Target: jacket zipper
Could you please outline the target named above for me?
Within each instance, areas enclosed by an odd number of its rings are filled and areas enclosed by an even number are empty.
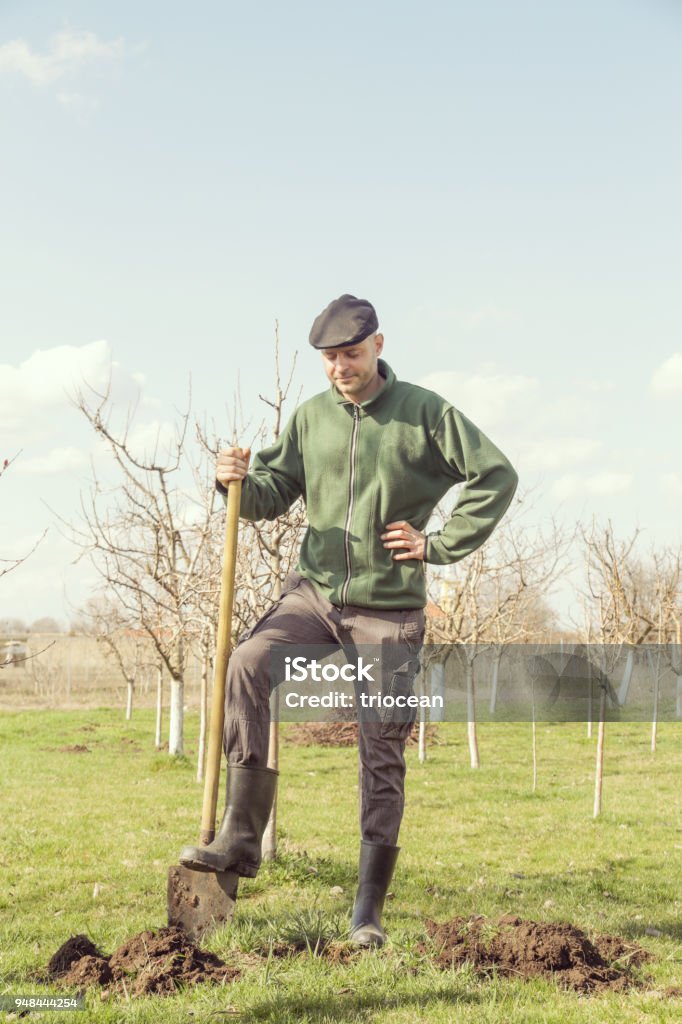
[[[341,604],[346,605],[351,578],[351,564],[350,531],[354,498],[356,467],[357,440],[359,429],[359,407],[354,404],[353,415],[353,426],[351,438],[350,457],[349,500],[344,535],[344,541],[346,565],[346,575],[341,592]]]

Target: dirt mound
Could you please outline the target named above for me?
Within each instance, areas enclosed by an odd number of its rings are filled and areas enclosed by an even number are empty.
[[[85,745],[79,744],[74,745],[68,745],[58,748],[58,752],[71,753],[88,753],[92,751]]]
[[[358,727],[356,721],[340,721],[338,722],[300,723],[292,725],[284,734],[286,742],[294,746],[352,747],[357,745],[357,737]],[[419,725],[416,721],[406,742],[409,747],[418,743]],[[437,727],[431,723],[426,725],[426,737],[429,742],[435,741],[437,734]]]
[[[314,943],[301,940],[288,942],[282,941],[262,946],[257,950],[261,957],[271,957],[284,959],[307,955],[324,959],[333,964],[348,964],[359,958],[362,951],[355,947],[351,947],[346,943],[329,939],[320,939]]]
[[[565,987],[586,993],[604,989],[624,989],[636,983],[630,969],[639,966],[650,958],[650,954],[640,947],[613,936],[598,936],[591,940],[580,929],[568,923],[541,923],[506,914],[496,921],[482,917],[456,917],[440,925],[433,921],[426,921],[427,932],[437,949],[436,963],[444,969],[468,962],[484,973],[496,970],[503,974],[525,978],[550,977]]]
[[[239,976],[239,970],[226,964],[215,955],[194,946],[178,928],[164,928],[157,932],[143,931],[126,942],[107,959],[84,935],[72,937],[54,954],[48,967],[49,974],[65,983],[82,989],[94,986],[103,986],[135,997],[149,993],[170,994],[182,986],[192,986],[201,982],[224,984]]]
[[[95,986],[106,986],[113,981],[114,977],[107,959],[102,956],[85,955],[80,959],[75,961],[61,979],[69,985],[77,986],[81,990]]]
[[[84,957],[103,957],[102,953],[86,935],[79,934],[69,938],[55,953],[48,964],[48,972],[52,978],[60,978],[67,972],[73,963]]]

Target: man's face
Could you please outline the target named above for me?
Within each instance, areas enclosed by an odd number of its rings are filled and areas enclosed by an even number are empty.
[[[377,362],[383,347],[383,335],[376,334],[353,346],[326,349],[322,351],[322,359],[327,377],[345,398],[358,399],[375,383],[378,371]]]

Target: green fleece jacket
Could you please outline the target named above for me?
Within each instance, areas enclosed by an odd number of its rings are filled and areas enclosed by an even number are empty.
[[[428,534],[425,561],[440,565],[453,563],[471,553],[486,540],[507,509],[517,485],[517,474],[507,459],[471,421],[436,393],[397,379],[388,365],[379,359],[379,371],[386,381],[380,391],[359,406],[344,398],[334,386],[303,403],[293,415],[276,443],[257,454],[242,486],[241,516],[250,520],[272,520],[283,514],[300,495],[305,501],[309,526],[302,542],[297,569],[333,604],[390,609],[420,608],[426,604],[424,563],[419,559],[394,561],[392,549],[385,549],[380,536],[388,523],[403,519],[422,532],[437,503],[454,484],[463,484],[455,509],[443,530]]]

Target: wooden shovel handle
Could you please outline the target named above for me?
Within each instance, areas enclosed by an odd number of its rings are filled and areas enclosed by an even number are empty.
[[[220,774],[224,719],[225,680],[231,649],[231,630],[234,594],[236,557],[242,481],[230,481],[227,497],[227,511],[215,660],[214,665],[214,679],[201,824],[200,843],[206,845],[214,840],[217,802]]]

